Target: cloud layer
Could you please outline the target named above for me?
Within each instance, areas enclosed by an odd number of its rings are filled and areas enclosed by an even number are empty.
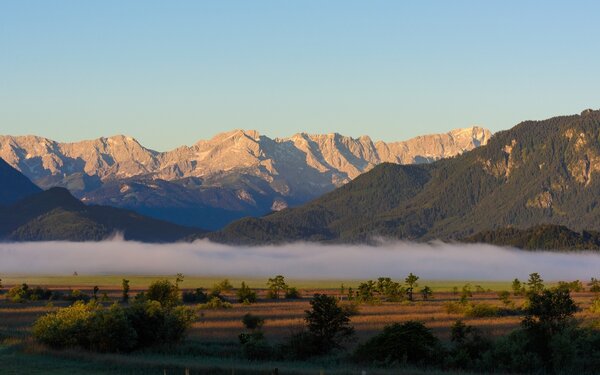
[[[402,242],[384,243],[378,246],[324,245],[310,243],[300,243],[278,246],[245,247],[221,245],[202,240],[193,243],[169,244],[146,244],[115,239],[110,241],[82,243],[62,242],[0,243],[0,273],[55,274],[69,274],[76,271],[82,274],[172,274],[179,272],[189,275],[224,276],[268,276],[279,274],[295,278],[342,279],[364,279],[385,276],[400,278],[412,271],[424,279],[497,280],[508,280],[516,277],[525,278],[530,272],[539,272],[547,280],[564,280],[587,279],[600,276],[600,253],[587,252],[571,253],[529,252],[486,245],[446,244],[439,243],[421,244]]]

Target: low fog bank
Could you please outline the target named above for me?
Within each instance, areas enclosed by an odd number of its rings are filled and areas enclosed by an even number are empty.
[[[204,240],[192,243],[168,244],[149,244],[117,240],[82,243],[60,242],[0,243],[0,273],[55,274],[69,274],[75,271],[81,274],[172,274],[180,272],[188,275],[269,276],[279,273],[291,278],[344,279],[363,279],[381,277],[403,278],[411,271],[423,279],[508,280],[516,277],[525,278],[530,272],[538,272],[547,280],[574,280],[600,276],[600,253],[585,252],[573,253],[529,252],[478,244],[446,244],[438,243],[422,244],[402,242],[385,243],[378,246],[338,245],[322,245],[311,243],[299,243],[277,246],[246,247],[221,245]]]

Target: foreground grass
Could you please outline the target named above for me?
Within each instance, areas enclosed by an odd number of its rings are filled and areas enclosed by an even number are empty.
[[[303,324],[304,311],[309,308],[309,297],[317,291],[339,296],[339,282],[300,281],[288,280],[289,284],[300,288],[304,298],[299,300],[266,300],[264,291],[259,292],[260,303],[249,305],[234,303],[231,310],[200,310],[201,316],[191,329],[187,341],[176,348],[159,348],[127,354],[102,354],[76,350],[55,351],[34,343],[30,335],[30,327],[39,316],[69,304],[64,301],[57,301],[50,305],[45,301],[13,303],[0,296],[0,374],[222,374],[271,374],[276,367],[280,374],[348,374],[401,374],[454,374],[450,372],[430,371],[401,367],[384,368],[357,366],[346,361],[342,355],[305,362],[249,362],[241,357],[237,335],[244,330],[240,318],[249,312],[266,318],[264,333],[271,343],[281,343],[296,329]],[[455,286],[460,288],[467,281],[421,281],[420,286],[428,285],[434,289],[434,298],[425,302],[417,294],[418,301],[359,305],[359,315],[352,317],[352,325],[356,328],[357,340],[349,349],[379,332],[387,324],[412,320],[424,322],[442,341],[449,341],[450,326],[458,319],[481,329],[492,337],[504,335],[518,327],[521,316],[503,316],[483,318],[473,318],[446,311],[446,304],[460,297],[451,291]],[[107,291],[112,303],[120,298],[121,278],[128,278],[134,286],[133,290],[143,288],[151,282],[165,276],[35,276],[14,275],[3,278],[5,287],[26,282],[32,285],[45,285],[59,290],[80,289],[89,294],[93,285],[99,285],[101,293]],[[472,288],[479,284],[480,291],[474,293],[471,302],[502,306],[494,290],[509,289],[510,282],[490,283],[471,281]],[[594,294],[585,292],[573,294],[583,310],[575,316],[583,323],[597,318],[587,310]],[[223,278],[186,277],[182,287],[188,289],[200,286],[209,287]],[[245,279],[251,286],[259,286],[265,279]],[[511,300],[517,305],[522,304],[524,298],[511,296]],[[235,286],[241,284],[241,279],[229,278]],[[346,287],[354,285],[349,281],[344,281]],[[233,300],[233,292],[226,296]]]
[[[433,374],[454,374],[454,372],[431,371],[401,367],[372,368],[344,363],[335,358],[328,358],[317,361],[293,362],[251,362],[235,358],[196,355],[192,348],[191,353],[185,354],[185,346],[176,353],[144,352],[125,355],[113,354],[101,354],[75,350],[56,351],[47,349],[30,342],[5,340],[0,346],[1,374],[47,374],[51,375],[66,374],[126,374],[130,375],[165,374],[230,374],[247,375],[272,374],[275,368],[281,374],[330,374],[334,375],[357,374],[381,375],[388,374],[412,374],[416,375]]]

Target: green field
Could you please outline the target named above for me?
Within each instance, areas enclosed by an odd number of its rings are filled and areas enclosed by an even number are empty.
[[[111,288],[117,288],[121,286],[122,279],[128,279],[132,288],[145,288],[153,281],[165,278],[175,280],[175,275],[76,275],[49,275],[5,274],[1,278],[5,285],[14,285],[26,282],[32,285],[40,285],[50,287],[67,287],[71,286],[88,287],[97,286]],[[181,285],[182,288],[210,288],[216,283],[226,278],[235,286],[244,281],[254,288],[265,288],[268,278],[252,276],[245,277],[235,276],[202,276],[186,275]],[[461,287],[469,282],[473,287],[478,286],[486,290],[497,291],[510,289],[511,281],[452,280],[419,280],[420,285],[426,285],[432,288],[434,292],[450,292],[455,287]],[[362,282],[367,280],[355,279],[338,280],[334,279],[293,279],[285,278],[290,285],[303,289],[337,289],[342,285],[355,288]]]

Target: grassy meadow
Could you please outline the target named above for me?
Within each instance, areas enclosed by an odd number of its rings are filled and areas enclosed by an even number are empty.
[[[199,318],[193,325],[184,343],[176,347],[154,348],[126,354],[103,354],[71,349],[59,351],[49,349],[35,342],[30,333],[33,322],[42,315],[69,304],[65,301],[35,301],[15,303],[0,295],[0,361],[2,374],[61,374],[66,373],[119,374],[270,374],[276,368],[283,374],[362,374],[362,370],[369,374],[400,373],[411,374],[438,373],[408,368],[371,368],[359,367],[334,356],[303,362],[251,362],[240,357],[238,336],[244,329],[241,319],[248,312],[265,318],[264,333],[269,342],[282,342],[294,332],[299,331],[303,323],[304,311],[308,309],[310,297],[316,292],[340,296],[340,285],[355,287],[362,280],[286,280],[289,285],[300,289],[302,299],[295,300],[267,300],[266,278],[228,278],[237,289],[242,280],[258,291],[259,302],[249,305],[234,303],[231,309],[199,310]],[[356,331],[356,340],[349,349],[378,333],[388,324],[413,320],[421,321],[443,341],[449,341],[451,326],[458,318],[494,337],[504,335],[518,327],[522,316],[499,316],[491,318],[469,318],[460,313],[448,313],[444,304],[460,299],[453,287],[461,288],[467,281],[419,281],[419,286],[430,286],[434,292],[432,300],[422,300],[419,294],[414,302],[385,302],[377,304],[360,304],[358,315],[352,317],[351,322]],[[100,294],[106,293],[110,300],[103,303],[107,306],[120,299],[122,278],[130,279],[131,297],[154,281],[166,277],[125,275],[113,276],[43,276],[11,275],[2,277],[5,291],[14,286],[25,282],[32,286],[43,286],[55,290],[65,291],[78,289],[91,296],[94,285],[100,286]],[[473,290],[473,303],[484,302],[502,308],[497,292],[510,289],[510,282],[487,282],[469,281]],[[574,299],[582,309],[575,316],[584,323],[596,318],[587,308],[595,295],[590,292],[573,293]],[[184,290],[201,287],[208,289],[224,278],[186,276],[180,287]],[[523,297],[510,296],[515,305],[523,303]],[[235,290],[224,294],[231,302],[235,300]]]

